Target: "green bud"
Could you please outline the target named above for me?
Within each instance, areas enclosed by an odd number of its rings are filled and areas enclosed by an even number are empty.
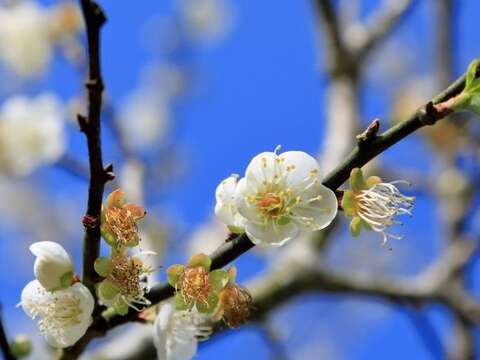
[[[180,278],[184,272],[184,267],[185,266],[178,264],[170,266],[167,270],[166,270],[168,278],[168,282],[171,286],[175,287],[177,284]]]
[[[351,189],[354,191],[358,191],[363,190],[367,187],[363,176],[362,170],[359,168],[353,168],[351,172],[349,180]]]
[[[359,236],[360,233],[362,228],[363,222],[361,218],[359,217],[354,217],[351,222],[350,225],[350,229],[352,236],[356,237]]]
[[[229,279],[228,273],[226,271],[222,270],[214,270],[209,274],[209,278],[212,285],[214,291],[218,291],[224,288],[227,283],[228,283]]]
[[[198,253],[200,254],[193,255],[188,262],[188,266],[191,267],[203,267],[207,270],[210,270],[211,264],[212,261],[208,255],[202,253]]]
[[[112,268],[112,264],[110,259],[106,257],[100,257],[95,260],[94,264],[94,268],[98,275],[105,277],[111,272]]]
[[[14,338],[14,339],[11,344],[11,351],[13,355],[17,358],[21,358],[26,357],[30,354],[32,349],[32,345],[28,337],[24,335],[19,335]]]

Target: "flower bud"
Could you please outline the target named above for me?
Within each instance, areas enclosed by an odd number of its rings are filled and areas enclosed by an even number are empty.
[[[34,264],[34,274],[42,286],[49,291],[53,291],[65,288],[71,285],[71,281],[73,274],[73,266],[69,255],[62,246],[57,243],[48,241],[44,241],[42,242],[36,242],[30,246],[30,251],[37,257]]]
[[[12,354],[17,358],[21,358],[26,357],[30,354],[32,349],[32,345],[28,337],[24,335],[19,335],[15,337],[10,346]]]

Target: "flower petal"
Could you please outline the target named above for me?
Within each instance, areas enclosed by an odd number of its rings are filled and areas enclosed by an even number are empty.
[[[284,159],[283,161],[286,168],[293,166],[292,170],[288,172],[286,181],[286,185],[293,188],[304,187],[313,177],[317,179],[319,175],[319,166],[317,160],[311,156],[304,152],[300,151],[289,151],[279,155],[279,157]]]
[[[38,280],[33,280],[26,285],[22,291],[21,296],[21,303],[18,305],[21,305],[24,311],[30,318],[34,318],[36,314],[34,310],[36,303],[43,301],[50,296],[43,287]]]
[[[249,187],[246,178],[242,178],[238,183],[237,188],[235,194],[235,201],[238,212],[247,220],[260,222],[260,217],[257,207],[254,205],[250,204],[247,200],[248,195],[253,192]]]
[[[250,186],[254,187],[257,191],[262,188],[264,183],[273,183],[275,175],[279,172],[279,164],[276,159],[277,159],[277,155],[273,152],[263,152],[254,157],[249,164],[246,170],[245,176]]]
[[[293,222],[288,223],[284,225],[271,224],[265,225],[250,222],[246,224],[246,232],[248,236],[253,243],[257,245],[263,245],[280,246],[297,236],[299,232],[298,226]]]

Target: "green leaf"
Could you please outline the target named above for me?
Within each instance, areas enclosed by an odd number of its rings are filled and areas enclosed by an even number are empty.
[[[98,289],[97,290],[99,298],[106,300],[110,300],[114,298],[115,296],[119,294],[119,289],[109,280],[105,279],[98,285]]]
[[[229,277],[227,272],[223,270],[218,269],[213,271],[209,274],[209,278],[212,285],[214,291],[218,291],[224,288],[227,283],[228,283]]]
[[[171,266],[166,270],[168,278],[168,282],[171,286],[175,287],[177,284],[180,278],[184,272],[184,266],[179,264],[176,264]]]
[[[203,267],[207,270],[210,270],[211,264],[212,261],[208,255],[202,253],[198,253],[200,254],[193,255],[188,262],[188,266],[191,267]]]
[[[366,188],[366,183],[365,183],[362,171],[360,168],[353,168],[351,172],[349,180],[351,189],[354,191],[358,191],[363,190]]]
[[[98,275],[105,277],[111,272],[112,268],[112,264],[110,259],[106,257],[100,257],[95,260],[94,264],[94,268]]]
[[[359,217],[354,217],[351,222],[350,225],[350,229],[352,236],[357,237],[358,237],[361,231],[363,222],[361,218]]]
[[[175,309],[179,311],[186,310],[190,310],[193,306],[193,302],[186,302],[184,299],[184,298],[180,292],[177,292],[174,297]]]
[[[211,314],[215,311],[219,302],[219,298],[217,294],[213,292],[212,292],[207,300],[207,302],[197,302],[196,305],[196,309],[201,313]]]
[[[464,91],[470,92],[474,90],[474,87],[478,92],[480,85],[480,81],[476,77],[477,70],[479,65],[480,65],[480,59],[474,59],[469,65],[466,76],[465,88]]]

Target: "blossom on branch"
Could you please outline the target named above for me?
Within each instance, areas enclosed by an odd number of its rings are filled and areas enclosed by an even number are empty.
[[[107,198],[105,206],[102,210],[101,229],[102,235],[106,242],[112,247],[117,249],[125,247],[133,247],[138,245],[140,240],[138,232],[137,222],[146,215],[145,209],[141,206],[126,202],[124,198],[124,192],[118,188],[110,194]]]
[[[239,234],[245,232],[244,228],[244,224],[246,220],[238,211],[236,204],[235,197],[237,186],[238,175],[235,174],[223,180],[218,186],[216,190],[216,200],[215,213],[218,219],[226,225],[231,232]]]
[[[211,325],[208,317],[194,310],[190,311],[179,311],[175,310],[175,305],[169,301],[161,306],[160,311],[155,321],[153,328],[153,334],[154,344],[157,350],[157,355],[159,360],[188,360],[195,356],[197,351],[198,341],[207,339],[211,332]]]
[[[87,288],[82,284],[78,282],[67,288],[52,292],[47,291],[38,280],[33,280],[23,289],[21,297],[21,305],[26,314],[33,319],[37,319],[37,325],[40,331],[50,345],[57,348],[63,348],[71,346],[77,342],[85,333],[92,321],[92,314],[94,306],[94,301],[93,297]]]
[[[69,256],[62,246],[53,242],[46,241],[34,243],[30,248],[33,254],[37,256],[34,266],[34,272],[37,278],[26,285],[22,292],[20,305],[29,317],[37,320],[37,325],[40,331],[50,345],[59,348],[69,347],[76,343],[85,333],[92,321],[92,314],[94,306],[94,299],[87,287],[76,280],[73,271],[73,267]]]
[[[186,266],[180,265],[179,264],[170,266],[167,270],[168,280],[169,284],[176,288],[175,301],[176,310],[190,310],[194,308],[201,313],[212,314],[217,308],[219,301],[219,291],[223,289],[228,281],[228,273],[221,269],[210,271],[211,264],[211,260],[206,254],[198,254],[191,257]]]
[[[316,160],[306,153],[299,151],[291,151],[280,154],[276,151],[262,153],[254,157],[247,168],[245,176],[235,184],[235,179],[229,178],[222,182],[217,190],[217,204],[216,211],[218,218],[231,228],[236,228],[238,224],[243,224],[246,233],[253,243],[260,245],[268,245],[279,246],[296,237],[303,231],[313,231],[320,230],[329,225],[336,215],[338,205],[335,193],[320,182],[320,169]],[[231,194],[235,191],[234,204],[231,200]]]
[[[21,96],[10,97],[0,108],[0,167],[15,175],[26,175],[40,166],[53,163],[59,159],[63,153],[66,145],[64,116],[62,107],[59,100],[53,94],[44,94],[32,99]]]
[[[137,305],[143,306],[150,305],[150,301],[145,298],[145,294],[150,290],[146,282],[142,278],[154,271],[143,263],[141,255],[153,255],[156,253],[150,252],[142,252],[133,257],[128,255],[122,251],[113,251],[112,257],[108,258],[102,257],[95,260],[95,269],[98,274],[105,278],[98,286],[98,297],[101,304],[113,307],[118,314],[123,315],[127,314],[129,307],[138,311],[142,310]]]
[[[358,236],[362,228],[361,227],[381,233],[384,245],[389,238],[399,239],[402,237],[386,232],[387,228],[395,224],[402,224],[394,218],[397,216],[406,214],[411,215],[411,211],[414,205],[415,197],[402,195],[395,185],[404,181],[396,181],[385,184],[378,176],[371,176],[365,180],[361,169],[357,168],[352,170],[350,177],[350,184],[351,190],[343,192],[342,206],[347,216],[352,218],[350,228],[353,236]]]

